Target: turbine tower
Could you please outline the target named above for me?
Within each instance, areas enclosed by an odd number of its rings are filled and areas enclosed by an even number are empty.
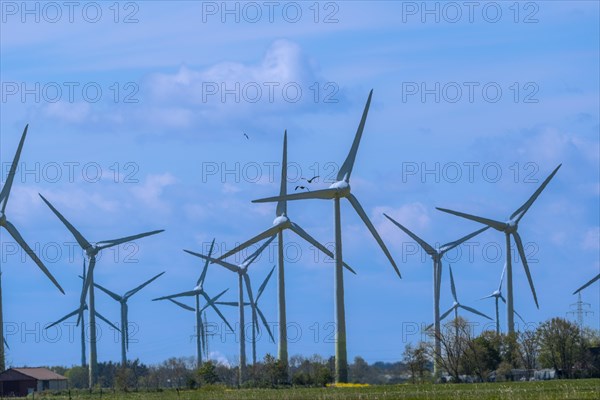
[[[283,362],[287,371],[288,356],[286,303],[285,288],[284,257],[284,253],[283,234],[285,230],[290,230],[331,258],[334,258],[333,253],[311,236],[295,222],[291,221],[287,214],[287,202],[284,197],[287,193],[287,130],[284,134],[282,164],[280,188],[280,198],[277,203],[275,218],[271,227],[219,257],[219,261],[233,255],[253,244],[273,236],[277,234],[278,242],[278,316],[279,320],[278,327],[278,359]],[[355,273],[346,263],[343,264],[350,272]]]
[[[184,309],[195,312],[196,322],[196,352],[198,368],[202,365],[202,345],[204,344],[206,351],[206,340],[204,326],[202,322],[202,314],[209,305],[233,332],[233,329],[227,320],[215,304],[215,303],[228,289],[223,291],[215,297],[211,299],[204,289],[204,284],[208,268],[208,260],[205,264],[193,290],[178,293],[153,299],[153,301],[164,300],[169,300]],[[182,297],[195,297],[195,309],[173,299]],[[201,296],[205,299],[207,303],[204,307],[201,307]],[[213,240],[210,247],[209,254],[213,251],[215,240]]]
[[[334,206],[335,257],[335,273],[334,277],[335,287],[335,317],[336,331],[335,344],[336,348],[335,355],[335,379],[337,383],[348,382],[348,369],[346,343],[346,331],[344,297],[342,242],[340,205],[340,199],[344,197],[348,200],[371,233],[392,265],[400,278],[400,273],[390,253],[356,197],[351,193],[350,178],[366,120],[372,96],[371,89],[351,149],[337,175],[337,181],[325,189],[254,200],[252,202],[273,202],[283,200],[318,199],[333,200]]]
[[[26,125],[22,135],[15,155],[5,182],[0,193],[0,226],[5,228],[19,245],[29,256],[60,291],[64,294],[64,291],[43,263],[25,241],[15,226],[7,219],[6,212],[6,208],[22,150],[28,129],[28,125]],[[5,371],[5,356],[4,345],[7,343],[4,337],[3,324],[2,297],[1,286],[1,280],[0,279],[0,371]]]
[[[526,257],[521,238],[518,232],[518,224],[529,209],[562,165],[560,163],[526,202],[514,212],[511,215],[507,221],[503,222],[447,209],[437,207],[438,210],[468,219],[487,225],[505,234],[506,250],[507,276],[507,318],[508,332],[511,336],[514,332],[514,313],[513,290],[512,264],[511,255],[511,234],[513,237],[527,277],[536,306],[539,309],[538,301]]]
[[[434,371],[434,378],[439,378],[441,371],[441,362],[440,358],[441,352],[440,330],[441,330],[440,310],[439,306],[440,298],[440,287],[442,275],[442,259],[445,253],[483,232],[489,228],[487,227],[483,228],[468,235],[456,241],[445,244],[440,247],[436,248],[430,245],[408,229],[384,213],[384,216],[419,244],[423,250],[433,259],[433,280],[434,312],[434,344],[435,348]]]
[[[481,298],[480,300],[491,298],[495,299],[496,330],[496,334],[499,335],[500,333],[499,309],[499,300],[503,301],[506,305],[506,300],[502,294],[502,285],[504,277],[506,270],[506,264],[505,262],[501,276],[499,284],[498,289],[493,292],[489,295]],[[525,321],[515,309],[515,313],[519,318],[525,325]]]
[[[89,388],[93,388],[96,382],[97,368],[97,346],[95,311],[95,303],[93,279],[94,268],[96,263],[96,257],[100,251],[121,244],[165,231],[163,230],[156,230],[122,238],[97,242],[94,246],[88,241],[82,235],[53,205],[40,194],[39,195],[42,199],[54,213],[63,223],[72,234],[82,249],[84,250],[89,261],[89,268],[80,298],[80,308],[84,305],[89,292],[88,302],[90,326]]]
[[[238,299],[239,313],[240,334],[239,343],[239,357],[240,361],[239,370],[239,385],[241,386],[245,379],[246,360],[245,339],[244,292],[243,287],[246,286],[252,312],[252,318],[254,322],[257,315],[255,305],[250,279],[248,275],[248,268],[274,239],[274,235],[266,241],[253,253],[248,257],[239,265],[235,265],[222,260],[217,259],[187,250],[183,250],[190,254],[202,258],[208,262],[215,263],[233,272],[238,274],[238,291],[239,301]]]
[[[85,331],[86,329],[84,315],[84,311],[89,309],[88,308],[87,304],[84,304],[82,308],[81,303],[78,308],[60,319],[49,325],[44,328],[48,329],[76,315],[78,316],[78,323],[81,328],[80,336],[81,342],[81,366],[84,367],[87,365],[86,358],[86,336]],[[106,318],[99,313],[100,312],[95,311],[97,317],[109,325],[115,330],[120,332],[120,329],[111,322]],[[86,273],[86,262],[84,258],[83,267],[83,271],[82,276],[84,277],[82,283],[82,288],[85,281]]]
[[[127,300],[135,294],[165,273],[164,271],[135,288],[127,292],[122,297],[98,284],[94,283],[94,286],[104,292],[116,301],[120,303],[121,309],[121,364],[123,368],[127,366],[127,353],[129,345],[128,314],[128,309]]]
[[[261,310],[258,304],[263,292],[271,277],[274,271],[276,266],[273,267],[263,282],[260,287],[254,303],[254,307],[256,311],[268,333],[270,337],[273,342],[275,341],[265,316]],[[255,315],[253,313],[252,330],[252,349],[253,365],[256,365],[256,350],[257,334],[259,322],[255,319]],[[222,305],[239,307],[239,302],[217,302],[217,304]],[[245,306],[251,305],[247,301],[244,305]]]

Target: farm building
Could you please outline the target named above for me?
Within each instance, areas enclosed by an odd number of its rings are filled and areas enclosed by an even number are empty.
[[[11,368],[0,373],[0,396],[25,396],[34,391],[40,392],[46,390],[62,390],[67,389],[67,378],[48,369],[44,368]]]

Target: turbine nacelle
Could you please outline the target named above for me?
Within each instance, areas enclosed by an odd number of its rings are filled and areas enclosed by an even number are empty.
[[[288,217],[284,214],[279,216],[278,216],[274,219],[273,224],[273,226],[280,226],[283,228],[288,226],[289,224],[290,226],[290,221]]]
[[[335,189],[337,192],[337,197],[347,197],[350,193],[350,185],[347,180],[342,180],[335,182],[331,185],[330,185],[329,189]]]
[[[510,220],[506,223],[506,225],[504,232],[511,234],[517,231],[518,227],[518,218],[515,218]]]

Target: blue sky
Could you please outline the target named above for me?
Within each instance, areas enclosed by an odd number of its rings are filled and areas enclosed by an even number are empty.
[[[0,231],[4,316],[9,365],[76,364],[80,360],[78,336],[70,337],[71,324],[45,333],[42,327],[77,307],[82,256],[73,248],[73,238],[36,194],[46,196],[91,242],[162,228],[166,232],[105,254],[96,268],[96,282],[120,294],[165,270],[166,274],[131,299],[129,320],[137,326],[129,356],[153,364],[169,357],[195,355],[193,315],[168,303],[150,302],[152,298],[194,288],[202,263],[181,249],[207,252],[210,241],[216,237],[218,254],[272,225],[274,204],[253,204],[249,201],[278,192],[283,131],[288,130],[289,191],[304,183],[300,178],[321,175],[309,187],[326,188],[349,150],[369,89],[375,92],[352,178],[352,188],[398,263],[404,279],[397,276],[354,211],[345,203],[342,209],[345,260],[359,272],[345,277],[349,358],[359,355],[371,362],[400,360],[405,343],[419,340],[418,327],[432,321],[431,261],[415,249],[414,242],[381,216],[384,211],[432,244],[452,241],[479,228],[477,224],[438,212],[437,205],[502,220],[520,206],[559,163],[564,165],[520,224],[540,305],[536,310],[520,260],[514,262],[515,307],[532,324],[565,314],[577,299],[571,293],[600,270],[599,225],[599,10],[597,2],[476,3],[472,11],[462,3],[427,3],[431,14],[418,2],[279,2],[271,12],[265,3],[227,3],[233,13],[227,14],[218,2],[120,2],[118,10],[109,3],[78,3],[73,10],[59,2],[54,8],[30,1],[27,12],[20,2],[2,2],[0,157],[3,183],[25,124],[31,124],[7,210],[9,217],[67,291],[63,297],[27,258],[17,251],[7,231]],[[333,264],[290,234],[286,234],[288,313],[291,355],[332,354]],[[495,290],[503,265],[504,238],[498,231],[488,231],[447,257],[454,271],[460,301],[493,316],[493,303],[477,300]],[[334,240],[331,203],[311,201],[289,203],[289,216],[325,244]],[[238,349],[232,334],[223,334],[215,314],[207,314],[220,331],[209,345],[214,357],[235,362]],[[235,300],[236,276],[212,264],[205,284],[215,294],[229,287],[228,299]],[[101,323],[99,361],[119,360],[120,347],[109,327]],[[251,279],[257,288],[276,261],[274,246],[251,267]],[[266,289],[261,306],[269,321],[277,323],[275,278]],[[597,283],[582,294],[596,314],[585,321],[599,329],[600,291]],[[118,304],[98,292],[98,311],[118,322]],[[442,311],[452,305],[446,268],[442,284]],[[276,345],[263,337],[258,343],[259,356],[276,352]],[[224,310],[231,324],[237,321],[236,310]],[[481,329],[485,320],[468,316]]]

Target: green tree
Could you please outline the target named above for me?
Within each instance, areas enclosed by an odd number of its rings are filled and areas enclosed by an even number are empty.
[[[540,363],[543,367],[547,367],[556,369],[560,376],[567,378],[573,377],[575,363],[583,356],[582,349],[583,349],[581,331],[577,325],[563,318],[554,318],[541,324],[537,329],[540,345]]]
[[[201,385],[214,384],[219,382],[219,377],[217,373],[216,368],[212,361],[208,361],[203,363],[201,367],[197,370],[198,379]]]
[[[418,377],[419,382],[423,382],[430,372],[427,368],[429,361],[427,343],[421,342],[415,347],[410,344],[406,344],[403,356],[403,361],[408,367],[411,373],[411,380],[415,384]]]
[[[65,372],[65,376],[69,379],[69,386],[73,388],[78,388],[82,389],[88,387],[88,369],[80,366],[76,366],[71,368]]]

